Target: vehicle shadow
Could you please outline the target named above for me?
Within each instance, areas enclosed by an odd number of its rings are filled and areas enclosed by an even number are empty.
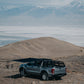
[[[21,78],[20,74],[16,74],[16,75],[5,76],[4,78],[13,78],[14,79]]]
[[[13,79],[24,78],[20,76],[20,74],[16,74],[16,75],[5,76],[4,78],[11,78]],[[29,75],[25,77],[26,78],[39,79],[40,81],[40,77],[39,76]]]
[[[5,76],[4,78],[10,78],[14,79],[23,78],[23,77],[20,76],[20,74],[16,74],[16,75]],[[29,75],[25,77],[26,78],[36,79],[41,80],[40,76],[30,75]],[[55,81],[59,80],[63,80],[61,78],[59,79],[60,78],[52,79],[54,78],[49,78],[49,81],[57,80]]]

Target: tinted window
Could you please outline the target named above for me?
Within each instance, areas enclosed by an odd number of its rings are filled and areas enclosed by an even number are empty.
[[[58,67],[65,67],[65,64],[64,63],[59,61],[60,62],[55,62],[57,61],[53,62],[56,63],[54,65]]]
[[[53,66],[60,67],[64,67],[66,65],[62,62],[58,61],[44,61],[43,63],[43,67],[55,67]]]
[[[32,61],[26,64],[29,66],[33,66],[35,62],[34,61]]]
[[[41,66],[42,61],[35,61],[34,66]]]
[[[43,67],[47,67],[47,62],[45,60],[43,63]]]
[[[54,65],[53,61],[44,61],[43,63],[43,67],[53,67]]]

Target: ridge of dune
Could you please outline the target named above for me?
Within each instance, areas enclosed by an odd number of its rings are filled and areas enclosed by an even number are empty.
[[[27,40],[14,43],[10,44],[7,45],[0,48],[0,58],[5,59],[13,59],[22,58],[35,57],[39,57],[43,58],[41,57],[45,58],[47,57],[48,58],[52,58],[61,57],[68,56],[81,55],[81,49],[80,47],[67,42],[63,41],[50,37],[41,37],[39,38],[38,38]]]

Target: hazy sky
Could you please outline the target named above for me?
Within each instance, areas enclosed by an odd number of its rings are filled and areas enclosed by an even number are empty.
[[[45,6],[51,7],[49,6],[56,7],[60,7],[65,6],[69,4],[70,4],[70,3],[75,1],[76,2],[81,2],[79,3],[84,4],[84,0],[0,0],[0,4],[1,3],[5,4],[4,3],[16,4],[20,4],[29,5],[30,4],[36,6],[44,6],[47,7]]]
[[[40,25],[45,26],[45,25],[49,26],[52,25],[50,26],[63,25],[81,25],[83,26],[84,21],[83,17],[84,19],[84,0],[0,0],[0,25],[27,25],[31,26],[34,25]]]
[[[14,4],[12,3],[21,4],[26,4],[24,5],[29,4],[31,4],[37,6],[43,6],[47,7],[45,6],[51,7],[49,6],[56,7],[61,7],[66,5],[72,2],[74,0],[0,0],[0,2],[6,3],[10,3]]]

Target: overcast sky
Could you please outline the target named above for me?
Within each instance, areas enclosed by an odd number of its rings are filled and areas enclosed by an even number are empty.
[[[77,24],[81,25],[82,24],[83,26],[84,20],[84,0],[0,0],[0,25],[6,25],[10,23],[17,24],[17,23],[22,24],[22,23],[25,24],[29,24],[27,25],[32,24],[30,25],[34,24],[45,25],[45,24],[49,25],[52,24],[50,25],[60,24],[64,23],[65,24],[74,24],[78,25]],[[44,8],[44,9],[34,8],[28,9],[27,11],[23,11],[26,9],[22,9],[26,6],[30,6],[28,5],[42,8]],[[73,6],[72,7],[76,5],[78,7],[74,8],[70,8],[68,9],[69,6],[73,1],[74,5],[72,4]],[[50,9],[46,9],[45,11],[45,7],[46,8],[52,8]],[[52,7],[57,8],[55,9],[51,9],[54,8]],[[66,7],[66,9],[64,8],[62,7]],[[56,9],[58,9],[57,11]],[[14,9],[15,8],[17,9]]]
[[[56,7],[60,7],[65,6],[69,4],[73,1],[81,1],[84,5],[84,0],[0,0],[0,3],[8,3],[15,4],[13,3],[18,4],[25,4],[23,5],[31,4],[37,6],[44,6],[47,7],[45,6],[51,7],[49,6]]]

